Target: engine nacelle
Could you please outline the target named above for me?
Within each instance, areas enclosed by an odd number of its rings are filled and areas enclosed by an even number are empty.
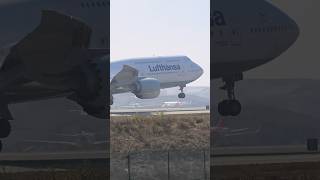
[[[82,74],[81,78],[79,82],[79,88],[75,89],[76,93],[68,98],[75,101],[82,106],[84,111],[91,115],[102,119],[107,117],[108,108],[108,104],[109,94],[107,90],[107,84],[109,80],[108,77],[109,71],[108,67],[109,59],[108,55],[91,61],[91,63],[83,66],[82,70]]]
[[[141,99],[150,99],[158,97],[160,93],[160,81],[156,79],[152,78],[143,78],[138,81],[135,86],[135,90],[133,92],[136,96],[137,97]]]

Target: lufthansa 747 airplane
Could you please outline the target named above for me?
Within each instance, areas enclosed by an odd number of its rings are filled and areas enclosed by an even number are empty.
[[[234,92],[235,82],[243,79],[243,72],[264,64],[274,59],[279,56],[289,48],[296,40],[299,34],[299,29],[294,20],[270,3],[264,0],[214,0],[211,4],[211,61],[212,65],[211,74],[211,79],[222,78],[226,85],[220,88],[227,91],[228,99],[219,103],[218,108],[219,113],[224,116],[235,116],[241,113],[241,104],[235,97]]]
[[[83,1],[75,0],[0,0],[0,21],[1,25],[0,32],[0,138],[4,138],[10,135],[11,129],[9,121],[14,119],[8,108],[8,104],[44,99],[60,97],[64,97],[78,103],[89,114],[96,117],[105,119],[107,116],[108,100],[107,88],[109,72],[108,68],[109,62],[109,14],[110,4],[109,0]],[[0,150],[2,148],[0,140]]]
[[[110,65],[110,91],[111,95],[110,100],[110,104],[113,104],[113,94],[116,94],[130,92],[134,93],[138,98],[145,99],[150,99],[158,97],[160,93],[160,89],[174,87],[180,87],[180,92],[178,96],[180,98],[184,98],[183,88],[189,83],[196,80],[203,74],[203,70],[200,66],[193,62],[186,56],[172,56],[170,57],[160,57],[140,58],[123,60],[112,62]]]

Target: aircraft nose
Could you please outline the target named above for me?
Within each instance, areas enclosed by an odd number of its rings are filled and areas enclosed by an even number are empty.
[[[203,75],[202,74],[204,73],[204,71],[202,67],[198,65],[199,73],[199,77]]]
[[[277,41],[280,48],[280,52],[282,53],[283,52],[292,46],[297,40],[300,34],[300,30],[298,25],[294,19],[295,18],[293,18],[281,11],[280,21],[281,27],[282,25],[280,32],[282,35]],[[281,18],[282,15],[282,20]]]
[[[288,22],[287,20],[288,24],[287,26],[288,28],[286,32],[287,39],[287,43],[289,44],[287,44],[289,47],[293,45],[297,40],[300,34],[300,29],[297,23],[292,18],[288,17]]]
[[[298,24],[293,20],[292,19],[293,23],[293,34],[294,38],[293,36],[294,40],[295,42],[298,38],[300,34],[300,29]]]

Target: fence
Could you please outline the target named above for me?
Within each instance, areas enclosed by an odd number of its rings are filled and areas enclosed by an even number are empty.
[[[199,150],[178,150],[156,151],[151,151],[131,152],[127,154],[123,154],[111,153],[111,179],[128,180],[187,180],[209,180],[210,158],[209,150],[197,149]]]

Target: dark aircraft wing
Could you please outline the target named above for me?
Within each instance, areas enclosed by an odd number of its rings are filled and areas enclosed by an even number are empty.
[[[60,14],[54,11],[42,11],[42,18],[39,26],[34,31],[30,33],[15,46],[11,50],[20,61],[24,65],[27,77],[33,80],[46,84],[59,83],[54,81],[62,80],[56,76],[61,77],[69,73],[74,68],[84,63],[90,58],[87,50],[91,34],[91,28],[84,23],[67,15]],[[10,59],[5,60],[10,62]]]
[[[37,83],[42,87],[47,88],[53,92],[50,91],[48,97],[59,95],[61,93],[69,99],[78,103],[83,109],[87,113],[98,118],[105,118],[107,110],[107,89],[106,85],[109,80],[108,76],[109,72],[108,66],[109,62],[109,49],[90,49],[91,36],[92,30],[87,24],[76,18],[55,11],[43,10],[42,17],[39,25],[16,44],[12,46],[1,67],[0,74],[1,79],[0,91],[9,91],[13,88],[19,89],[24,85],[31,82]],[[11,96],[4,104],[9,102],[12,98],[18,101],[24,98]],[[12,119],[9,115],[6,119]]]
[[[13,67],[18,67],[17,72],[23,71],[23,76],[20,80],[37,82],[51,89],[62,91],[68,91],[75,92],[67,98],[79,103],[87,113],[96,117],[102,118],[106,117],[107,98],[106,89],[108,71],[107,69],[109,49],[89,49],[92,29],[87,24],[76,18],[53,11],[46,10],[42,12],[41,22],[37,28],[11,48],[10,53],[7,57],[2,67],[2,72]]]
[[[46,10],[42,12],[42,16],[40,24],[30,33],[15,45],[11,48],[11,52],[4,63],[2,69],[5,69],[13,63],[19,63],[23,65],[25,72],[25,76],[29,79],[45,84],[61,87],[62,86],[75,87],[74,76],[79,76],[76,71],[82,66],[89,66],[90,62],[94,59],[108,55],[111,51],[108,49],[89,49],[89,42],[90,44],[92,30],[88,25],[80,20],[70,16],[53,11]]]

